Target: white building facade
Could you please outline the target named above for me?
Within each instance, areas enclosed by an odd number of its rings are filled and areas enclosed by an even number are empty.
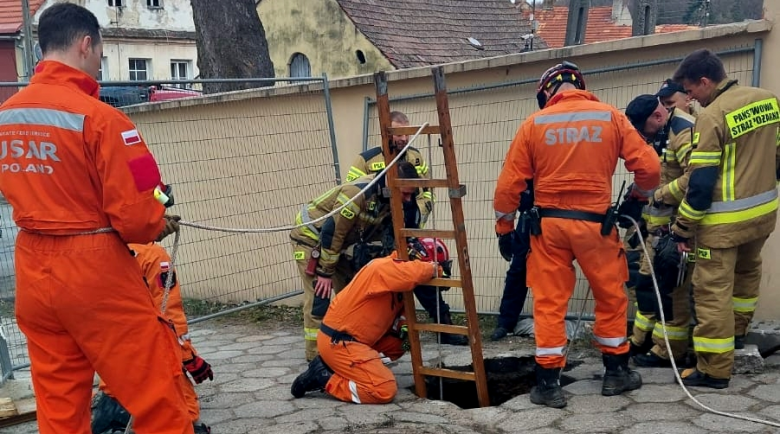
[[[96,15],[103,30],[104,48],[100,80],[108,81],[187,80],[198,77],[195,31],[190,0],[68,0],[86,7]],[[42,12],[58,0],[47,0],[35,14],[33,25],[37,28],[38,20]]]

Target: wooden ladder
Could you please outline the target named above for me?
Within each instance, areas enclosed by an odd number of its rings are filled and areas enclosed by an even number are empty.
[[[446,173],[446,179],[398,179],[394,169],[386,172],[387,185],[391,190],[391,210],[399,259],[408,259],[406,237],[432,237],[455,240],[461,279],[432,279],[429,284],[435,286],[461,287],[468,326],[425,323],[416,322],[415,302],[413,296],[404,297],[406,318],[409,328],[409,336],[416,396],[427,398],[425,376],[443,377],[462,380],[475,381],[479,405],[485,407],[490,405],[482,349],[481,337],[476,307],[463,210],[462,198],[466,195],[466,186],[459,183],[458,173],[444,73],[442,67],[433,67],[432,72],[439,123],[439,126],[426,126],[420,134],[440,135]],[[404,228],[403,207],[400,191],[401,187],[436,188],[447,188],[454,230],[433,230]],[[419,337],[420,331],[466,335],[469,341],[473,364],[472,372],[424,366]],[[388,84],[385,72],[379,72],[374,75],[377,97],[376,101],[384,156],[387,165],[397,156],[389,147],[393,135],[414,135],[421,126],[391,127],[389,98],[387,92]]]

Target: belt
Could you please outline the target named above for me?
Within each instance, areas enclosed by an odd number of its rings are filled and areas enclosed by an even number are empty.
[[[291,236],[290,237],[291,241],[292,241],[300,245],[312,248],[316,248],[318,244],[312,242],[308,242],[300,240]]]
[[[115,232],[115,229],[111,227],[105,227],[96,229],[77,232],[67,233],[62,234],[60,233],[50,233],[43,231],[38,231],[24,228],[20,228],[20,230],[29,233],[37,235],[52,236],[73,236],[92,235],[108,233]]]
[[[543,218],[547,217],[577,220],[581,220],[598,223],[604,222],[606,215],[590,212],[571,210],[549,209],[539,209],[539,217]]]
[[[340,342],[358,342],[355,338],[348,334],[343,332],[338,331],[330,327],[323,323],[320,324],[320,330],[327,336],[331,338],[331,343],[336,344]]]

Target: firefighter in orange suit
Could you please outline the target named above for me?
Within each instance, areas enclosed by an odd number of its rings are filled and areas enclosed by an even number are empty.
[[[27,342],[37,409],[38,426],[40,434],[89,433],[92,386],[95,371],[109,384],[117,398],[135,417],[135,433],[175,434],[194,433],[180,386],[181,364],[176,336],[156,311],[137,263],[128,252],[127,243],[146,243],[179,230],[176,216],[165,217],[165,204],[172,205],[155,160],[132,123],[123,113],[99,101],[99,86],[95,79],[101,65],[102,45],[99,23],[89,10],[71,3],[58,3],[45,10],[39,18],[38,38],[44,57],[29,85],[0,106],[0,190],[13,208],[13,217],[20,229],[15,248],[16,282],[16,317]]]
[[[509,149],[495,190],[494,206],[497,219],[496,230],[499,237],[511,236],[521,192],[526,190],[526,179],[534,179],[535,206],[529,214],[527,229],[531,232],[531,248],[528,260],[528,286],[532,288],[534,299],[533,312],[536,342],[537,384],[530,395],[532,403],[561,408],[567,405],[558,379],[565,362],[564,350],[567,342],[564,322],[569,300],[573,292],[576,276],[572,262],[576,259],[592,288],[595,304],[594,340],[602,353],[605,370],[602,395],[610,396],[641,387],[641,376],[628,369],[629,349],[626,334],[628,300],[623,287],[628,278],[627,264],[622,244],[610,213],[613,174],[619,157],[624,159],[627,170],[635,172],[635,182],[631,189],[632,197],[648,198],[660,180],[660,164],[657,156],[631,125],[625,116],[612,106],[599,102],[595,96],[585,90],[584,79],[575,64],[565,62],[548,69],[540,79],[537,95],[541,111],[530,116],[521,126]]]
[[[309,391],[321,390],[342,401],[360,404],[381,404],[391,402],[397,393],[397,383],[391,370],[384,365],[384,360],[396,360],[404,354],[404,300],[404,293],[411,293],[414,288],[443,273],[444,268],[440,264],[449,262],[446,246],[439,240],[429,238],[410,243],[410,258],[419,259],[407,262],[398,260],[395,251],[389,256],[373,260],[360,271],[346,288],[334,298],[323,320],[317,336],[317,341],[320,354],[309,365],[308,369],[294,380],[291,389],[292,396],[299,398]]]
[[[696,266],[693,272],[693,295],[697,322],[693,334],[693,343],[697,358],[697,367],[686,370],[681,375],[684,385],[722,389],[728,387],[732,372],[735,348],[744,344],[744,337],[757,305],[762,272],[761,250],[769,235],[774,231],[777,219],[778,199],[777,182],[780,177],[780,147],[778,141],[780,121],[780,104],[777,96],[767,90],[739,85],[736,80],[729,80],[721,60],[709,50],[696,50],[682,61],[673,77],[703,107],[695,124],[689,168],[690,173],[687,192],[678,210],[678,215],[672,229],[680,251],[689,251],[696,256]]]
[[[191,342],[181,294],[181,289],[176,271],[171,268],[171,258],[163,247],[156,243],[132,244],[128,246],[140,266],[156,307],[159,311],[162,305],[167,281],[170,275],[171,283],[164,315],[174,327],[180,346],[182,365],[196,383],[200,384],[207,379],[213,380],[213,373],[210,365],[198,355]],[[129,415],[113,397],[112,392],[101,378],[98,388],[103,391],[93,409],[92,434],[99,434],[110,428],[124,429],[128,423]],[[195,434],[209,434],[210,428],[200,420],[200,407],[193,383],[186,375],[182,375],[180,384],[187,403],[188,411],[194,427]]]

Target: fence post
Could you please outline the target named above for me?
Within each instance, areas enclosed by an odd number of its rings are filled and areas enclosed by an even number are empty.
[[[369,121],[370,97],[364,97],[364,110],[363,123],[362,146],[362,153],[368,150]]]
[[[331,145],[332,149],[336,184],[340,185],[341,183],[340,166],[336,139],[335,128],[333,117],[332,102],[329,87],[329,83],[326,72],[322,76],[323,89],[325,100],[327,117],[328,121]]]
[[[13,374],[13,367],[11,362],[9,349],[3,326],[1,324],[0,327],[0,385],[4,384],[5,380],[10,379],[14,379]]]

